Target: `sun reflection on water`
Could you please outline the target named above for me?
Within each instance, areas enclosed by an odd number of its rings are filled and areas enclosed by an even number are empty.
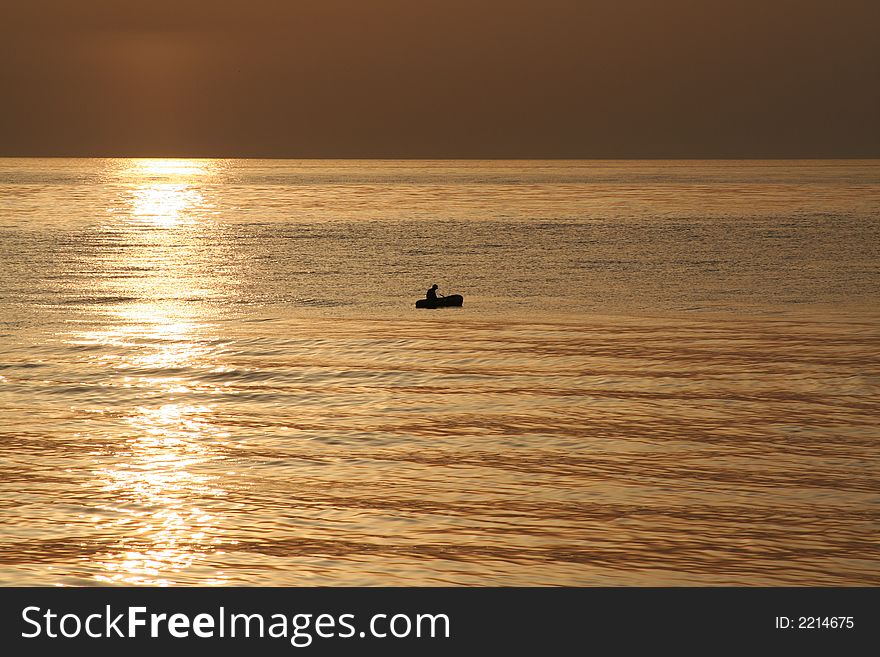
[[[212,467],[222,457],[217,446],[226,434],[212,422],[213,404],[203,402],[211,397],[212,389],[200,380],[199,373],[216,367],[216,360],[208,343],[210,325],[186,314],[195,312],[185,304],[151,303],[130,303],[113,313],[117,321],[93,338],[115,350],[113,361],[107,363],[116,373],[116,379],[133,402],[124,419],[128,426],[124,443],[117,445],[112,463],[94,472],[108,501],[105,532],[119,537],[115,551],[105,556],[101,563],[107,572],[97,578],[106,583],[163,585],[184,579],[188,570],[205,567],[202,563],[220,538],[219,520],[209,506],[225,493]],[[222,581],[215,572],[213,580]]]
[[[210,175],[213,164],[211,160],[186,159],[182,158],[138,158],[129,160],[131,166],[130,171],[135,172],[142,177],[157,176],[184,176],[189,177]]]
[[[126,409],[121,417],[124,439],[113,445],[111,457],[101,462],[94,472],[104,498],[100,531],[111,538],[112,548],[98,559],[103,571],[96,579],[102,583],[165,585],[193,578],[202,583],[224,583],[223,573],[211,568],[208,558],[223,534],[217,514],[212,510],[225,493],[215,466],[224,458],[219,446],[226,434],[213,420],[213,398],[218,389],[205,381],[202,375],[219,367],[217,333],[203,306],[185,300],[196,292],[211,294],[211,278],[199,280],[200,289],[195,292],[188,255],[194,245],[190,243],[204,218],[205,198],[189,178],[209,173],[208,163],[189,160],[133,160],[125,174],[130,176],[128,209],[112,229],[124,233],[128,247],[120,253],[119,261],[104,261],[110,271],[138,265],[138,276],[105,279],[121,302],[101,309],[107,320],[99,327],[77,336],[77,342],[101,345],[101,365],[109,375],[108,394],[116,395],[113,405]],[[145,235],[143,227],[188,229],[157,238]]]
[[[169,228],[184,223],[192,223],[196,221],[191,217],[186,216],[185,211],[190,207],[198,204],[204,200],[200,193],[182,184],[173,184],[161,183],[147,186],[135,190],[133,216],[144,221],[149,221],[157,226]]]
[[[103,490],[111,499],[118,500],[112,509],[120,517],[108,523],[107,529],[114,533],[124,530],[115,552],[107,555],[101,564],[107,571],[97,579],[109,583],[166,585],[186,577],[187,571],[200,567],[213,545],[219,542],[218,518],[205,504],[224,494],[215,477],[205,472],[203,467],[218,457],[208,439],[217,434],[210,421],[211,408],[181,403],[166,403],[157,407],[143,406],[127,419],[132,429],[131,437],[124,447],[125,459],[96,473],[104,483]],[[223,581],[215,574],[213,580]]]
[[[195,212],[202,213],[206,210],[206,199],[194,183],[201,183],[211,172],[210,161],[175,159],[139,159],[131,161],[124,174],[137,180],[132,199],[131,217],[142,222],[147,222],[162,228],[172,228],[176,226],[195,223],[199,220]]]

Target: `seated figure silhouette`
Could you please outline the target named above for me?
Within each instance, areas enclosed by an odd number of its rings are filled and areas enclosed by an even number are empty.
[[[432,309],[444,307],[460,307],[463,303],[463,296],[456,294],[447,296],[437,293],[438,285],[434,284],[426,292],[425,298],[416,300],[416,308],[428,308]]]

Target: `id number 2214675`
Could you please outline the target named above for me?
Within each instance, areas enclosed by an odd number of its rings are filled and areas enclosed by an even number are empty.
[[[854,626],[854,617],[848,616],[801,616],[797,617],[777,616],[775,619],[775,627],[778,629],[852,629]]]

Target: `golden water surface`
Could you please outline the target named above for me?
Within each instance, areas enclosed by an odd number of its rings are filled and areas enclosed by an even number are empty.
[[[237,161],[5,161],[0,168],[3,265],[0,338],[0,583],[6,585],[784,585],[880,585],[878,546],[880,339],[876,314],[878,166],[870,163],[759,164],[605,163],[268,163]],[[466,295],[462,309],[415,311],[413,301],[441,274],[441,289]]]

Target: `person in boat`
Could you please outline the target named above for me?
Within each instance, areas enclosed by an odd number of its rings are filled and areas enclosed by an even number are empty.
[[[436,291],[439,285],[435,284],[427,290],[426,294],[426,298],[428,301],[437,302],[438,296]]]

